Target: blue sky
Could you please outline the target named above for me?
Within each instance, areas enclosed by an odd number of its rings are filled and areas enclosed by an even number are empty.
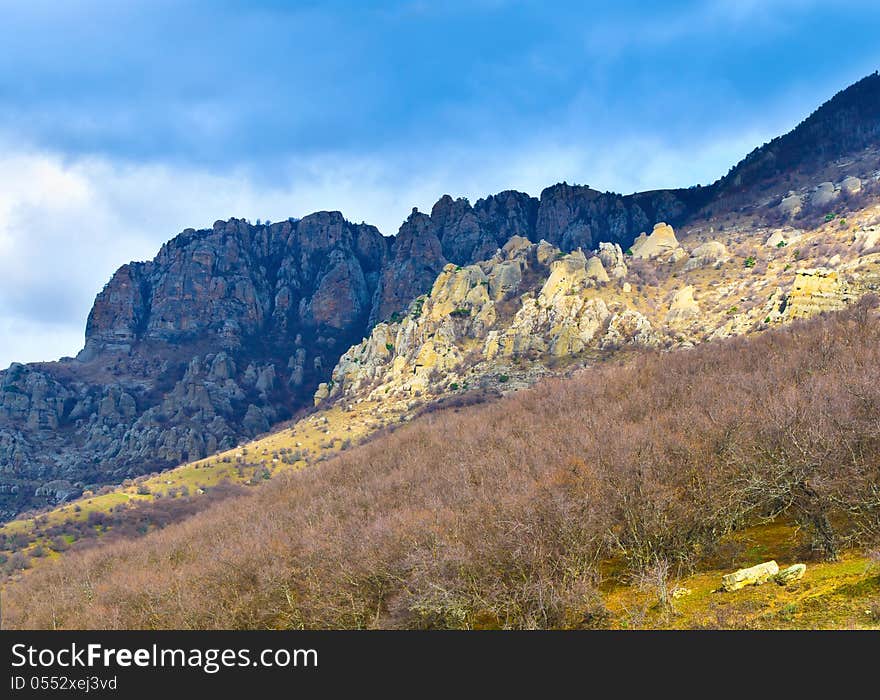
[[[350,220],[367,220],[392,234],[414,204],[425,210],[444,192],[474,198],[511,187],[537,195],[544,186],[564,180],[622,192],[711,182],[754,147],[789,129],[833,93],[880,67],[880,6],[872,2],[757,0],[653,3],[619,2],[297,2],[0,0],[0,366],[76,353],[93,297],[120,263],[149,257],[177,231],[232,216],[279,219],[321,209],[340,209]]]

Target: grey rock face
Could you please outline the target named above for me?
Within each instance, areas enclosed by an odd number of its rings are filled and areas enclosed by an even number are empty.
[[[401,227],[393,243],[393,253],[388,265],[382,270],[370,320],[371,325],[391,317],[395,313],[402,311],[414,297],[430,288],[434,280],[447,261],[443,255],[437,226],[430,217],[415,210]]]
[[[302,327],[317,332],[348,332],[353,324],[366,322],[381,267],[387,254],[387,241],[373,226],[350,224],[337,212],[318,212],[298,221],[255,227],[242,220],[218,221],[211,230],[194,231],[190,228],[162,247],[154,261],[123,266],[98,296],[89,318],[86,331],[86,346],[79,358],[86,361],[108,351],[127,351],[138,342],[184,343],[196,339],[212,338],[221,346],[238,347],[248,337],[269,335],[278,338]]]
[[[570,185],[563,183],[547,188],[542,192],[536,225],[536,235],[538,239],[544,239],[564,250],[572,250],[576,248],[595,249],[600,242],[617,243],[626,250],[640,233],[647,230],[658,221],[680,222],[692,209],[689,200],[694,198],[694,194],[687,191],[657,191],[624,196],[613,193],[602,193],[585,186]]]
[[[263,432],[307,403],[324,372],[350,344],[363,337],[391,242],[372,226],[350,224],[337,212],[319,212],[303,219],[256,227],[242,220],[218,221],[208,230],[189,229],[164,245],[153,261],[123,265],[98,295],[87,322],[85,347],[76,360],[35,365],[16,364],[0,374],[0,519],[8,519],[24,508],[52,504],[67,493],[87,485],[111,482],[201,457]],[[70,489],[42,487],[60,479],[70,484]]]
[[[503,298],[519,285],[523,272],[516,250],[544,238],[566,251],[601,239],[628,243],[660,212],[668,219],[687,208],[674,194],[662,193],[624,197],[562,184],[545,190],[540,200],[511,190],[471,203],[444,195],[427,215],[414,210],[394,237],[383,237],[375,227],[347,222],[339,212],[319,212],[300,219],[256,227],[241,219],[218,221],[208,230],[187,229],[164,245],[153,260],[123,265],[97,296],[87,322],[85,346],[75,360],[35,365],[16,364],[0,374],[0,521],[28,508],[49,505],[82,487],[107,483],[197,459],[255,436],[309,404],[319,382],[326,380],[343,352],[369,334],[371,327],[405,310],[416,296],[427,293],[446,264],[467,265],[499,255],[508,262],[498,266],[486,285],[494,300]],[[53,481],[64,481],[70,488],[42,488]]]

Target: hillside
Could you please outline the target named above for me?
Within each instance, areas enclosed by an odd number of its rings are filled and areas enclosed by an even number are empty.
[[[552,379],[489,404],[434,412],[309,468],[287,473],[158,532],[61,557],[5,584],[4,624],[14,627],[187,628],[220,627],[572,627],[660,625],[683,626],[879,626],[880,575],[868,555],[880,537],[877,419],[880,397],[873,370],[880,358],[880,322],[869,298],[850,309],[747,337],[737,337],[670,352],[648,350],[632,354],[627,361],[579,371],[568,379]],[[807,562],[806,578],[783,589],[772,584],[731,594],[713,592],[723,571],[769,559]],[[662,609],[650,601],[673,583],[691,591]]]
[[[237,219],[178,235],[151,261],[123,266],[95,300],[82,353],[57,363],[14,365],[0,375],[0,535],[5,626],[50,627],[873,627],[879,622],[876,390],[871,383],[880,328],[873,307],[880,288],[880,80],[874,74],[834,97],[789,134],[766,144],[709,187],[622,196],[564,183],[546,189],[538,199],[511,190],[476,202],[443,196],[428,215],[414,210],[393,238],[329,211],[258,227]],[[771,559],[809,564],[801,582],[719,595],[718,580],[731,569]]]
[[[67,503],[86,492],[227,451],[311,409],[314,398],[364,400],[358,391],[375,382],[405,401],[391,413],[410,412],[417,404],[476,385],[501,389],[528,384],[560,364],[606,358],[631,342],[672,347],[754,330],[817,310],[836,308],[872,286],[877,188],[880,81],[875,74],[842,91],[790,133],[753,152],[726,177],[709,186],[621,195],[563,183],[546,188],[538,198],[509,190],[475,202],[443,196],[428,215],[414,210],[394,236],[384,236],[373,226],[348,222],[339,212],[319,212],[302,218],[255,226],[239,218],[216,222],[211,229],[187,229],[163,246],[154,260],[123,265],[95,299],[80,355],[56,363],[14,364],[0,374],[0,520],[6,521],[25,511]],[[627,258],[624,253],[661,221],[675,227],[676,246]],[[465,276],[489,292],[465,301],[447,293],[452,309],[434,305],[439,277],[456,286]],[[425,319],[413,318],[414,302],[426,296]],[[574,308],[576,295],[589,297],[589,311]],[[559,282],[562,265],[579,279]],[[365,375],[361,362],[366,352],[372,365]],[[404,371],[413,371],[416,383],[401,380]],[[580,278],[580,255],[589,280]]]
[[[369,337],[347,350],[315,396],[317,411],[254,443],[228,449],[169,471],[127,479],[120,486],[88,489],[82,498],[62,504],[45,514],[26,516],[0,528],[3,569],[14,572],[30,558],[35,565],[77,541],[151,530],[207,507],[215,496],[227,495],[227,483],[248,487],[282,471],[305,467],[429,409],[489,399],[526,387],[545,377],[567,375],[578,368],[616,361],[647,348],[674,350],[734,335],[747,335],[846,306],[866,293],[880,289],[880,256],[876,251],[880,207],[873,204],[844,216],[825,216],[814,230],[758,227],[746,234],[732,231],[704,240],[693,234],[681,244],[671,227],[661,225],[625,252],[613,244],[600,244],[599,250],[566,254],[551,244],[514,237],[491,258],[474,265],[445,267],[427,294],[418,297],[407,312],[376,325]]]
[[[671,227],[661,222],[624,252],[618,245],[602,243],[596,251],[566,253],[545,241],[535,244],[519,236],[512,239],[489,260],[466,266],[447,265],[428,293],[417,298],[407,312],[375,326],[370,336],[344,353],[327,383],[320,384],[315,396],[317,405],[355,406],[361,402],[379,403],[379,411],[393,415],[474,389],[505,391],[534,383],[542,377],[575,367],[600,363],[639,348],[682,349],[719,338],[753,333],[848,305],[866,293],[880,291],[880,255],[877,247],[880,207],[873,205],[844,215],[828,214],[817,228],[796,230],[789,226],[726,232],[703,238],[693,234],[682,244]]]
[[[744,194],[754,200],[763,192],[782,186],[793,190],[793,183],[817,178],[831,167],[840,166],[842,161],[855,160],[870,153],[875,155],[880,135],[880,75],[875,72],[836,94],[833,98],[821,106],[793,130],[757,148],[714,185],[716,201]],[[783,189],[776,194],[785,194]]]

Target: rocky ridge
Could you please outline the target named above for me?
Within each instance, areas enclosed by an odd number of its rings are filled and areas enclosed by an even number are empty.
[[[720,241],[698,242],[689,250],[680,244],[671,226],[660,221],[649,234],[642,233],[625,254],[617,246],[603,243],[597,250],[565,252],[544,240],[534,243],[516,236],[486,260],[467,266],[447,265],[438,275],[429,293],[414,300],[405,316],[394,322],[378,324],[369,336],[342,355],[328,382],[320,384],[314,399],[319,408],[340,401],[351,407],[363,401],[395,415],[445,396],[480,388],[507,391],[523,387],[552,372],[592,364],[624,348],[674,349],[726,336],[759,331],[766,327],[842,308],[866,293],[880,291],[880,253],[864,253],[863,239],[869,228],[855,224],[851,230],[829,224],[816,231],[800,233],[798,250],[787,250],[787,244],[767,250],[761,233],[741,244],[735,258]],[[869,210],[856,217],[870,222],[876,213]],[[828,247],[841,250],[828,258]],[[757,270],[757,254],[765,258]]]
[[[85,487],[111,482],[198,458],[247,440],[312,405],[313,395],[356,396],[345,387],[372,384],[409,396],[487,382],[511,387],[547,372],[549,364],[584,361],[589,355],[637,345],[684,346],[715,337],[745,332],[844,304],[874,284],[871,262],[880,238],[872,210],[880,192],[880,79],[875,73],[837,95],[789,134],[755,150],[714,185],[622,195],[564,183],[546,188],[538,198],[508,190],[475,202],[443,196],[427,215],[414,209],[395,236],[384,237],[372,226],[347,222],[339,212],[319,212],[301,219],[254,226],[240,218],[217,222],[208,230],[188,229],[163,246],[154,260],[123,265],[99,295],[89,316],[84,347],[77,357],[55,363],[15,364],[0,374],[0,520],[72,497]],[[366,375],[342,369],[365,337],[372,347],[360,361],[376,364]]]
[[[327,378],[342,353],[383,321],[396,321],[416,296],[427,292],[447,265],[472,265],[512,239],[539,240],[541,234],[565,247],[605,240],[630,244],[640,224],[657,210],[682,215],[689,205],[671,192],[623,196],[564,184],[545,189],[540,199],[511,190],[471,203],[442,196],[429,215],[414,210],[394,237],[385,237],[372,225],[348,223],[339,212],[319,212],[300,219],[254,226],[241,218],[215,222],[211,229],[188,229],[164,245],[153,260],[123,265],[98,295],[87,320],[85,346],[78,356],[55,363],[15,364],[0,374],[0,520],[9,518],[26,507],[49,505],[71,498],[90,486],[108,483],[206,456],[252,438],[310,405],[318,383]],[[494,295],[516,285],[514,261],[492,281]]]

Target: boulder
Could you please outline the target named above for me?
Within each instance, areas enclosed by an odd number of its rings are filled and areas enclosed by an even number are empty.
[[[512,260],[494,265],[488,274],[489,295],[492,300],[497,301],[516,291],[522,279],[522,266],[518,260]]]
[[[836,200],[839,193],[831,182],[823,182],[816,187],[811,197],[811,203],[817,207],[824,207],[830,204]]]
[[[848,302],[852,301],[853,294],[846,282],[840,275],[837,270],[822,267],[820,268],[798,270],[788,294],[786,312],[789,318],[808,318],[823,312],[835,311],[844,308]]]
[[[667,323],[675,323],[688,321],[700,315],[700,309],[694,297],[694,287],[691,285],[687,285],[676,292],[671,302],[669,311],[666,317]]]
[[[679,250],[680,246],[675,236],[673,228],[664,222],[656,223],[650,235],[643,233],[636,239],[631,248],[633,259],[653,259]]]
[[[772,560],[749,568],[741,569],[735,572],[722,576],[722,589],[726,592],[733,592],[750,585],[761,585],[779,573],[779,568],[776,562]]]
[[[560,250],[553,245],[542,239],[537,245],[536,252],[536,257],[540,265],[548,265],[560,255]]]
[[[780,571],[775,575],[774,580],[778,585],[786,585],[803,578],[806,570],[806,565],[801,563],[795,564]]]
[[[782,199],[779,205],[779,209],[782,214],[788,217],[793,217],[801,211],[803,204],[802,198],[797,193],[790,193],[789,195]]]
[[[858,231],[855,235],[853,243],[859,252],[864,253],[873,249],[880,244],[880,229],[873,227],[869,227]]]
[[[505,258],[509,260],[526,254],[530,249],[532,245],[528,238],[521,236],[515,235],[508,240],[502,247],[502,252]]]
[[[317,389],[314,394],[314,405],[316,406],[326,399],[330,394],[330,388],[328,383],[323,382],[318,385]]]
[[[608,325],[607,331],[600,341],[600,347],[604,349],[612,349],[627,346],[657,347],[660,343],[660,339],[647,318],[639,312],[631,309],[626,309],[614,315]]]
[[[577,250],[554,261],[550,265],[550,275],[541,290],[540,295],[548,300],[560,295],[568,294],[581,290],[587,280],[586,267],[586,259],[582,251]]]
[[[841,182],[840,187],[841,191],[849,195],[858,193],[862,188],[862,182],[858,177],[852,176],[848,176]]]
[[[606,242],[600,242],[598,249],[598,256],[609,275],[614,278],[622,278],[626,276],[628,271],[625,261],[624,254],[619,244]]]
[[[783,247],[780,243],[788,245],[795,241],[800,237],[792,231],[787,232],[780,230],[775,230],[768,238],[765,243],[766,247],[774,248]]]
[[[587,278],[604,283],[610,280],[602,261],[597,255],[587,260],[585,269]]]
[[[725,262],[729,259],[729,255],[726,246],[722,243],[718,241],[708,241],[696,247],[691,253],[690,257],[685,264],[684,271],[688,271],[702,267],[719,265]]]

